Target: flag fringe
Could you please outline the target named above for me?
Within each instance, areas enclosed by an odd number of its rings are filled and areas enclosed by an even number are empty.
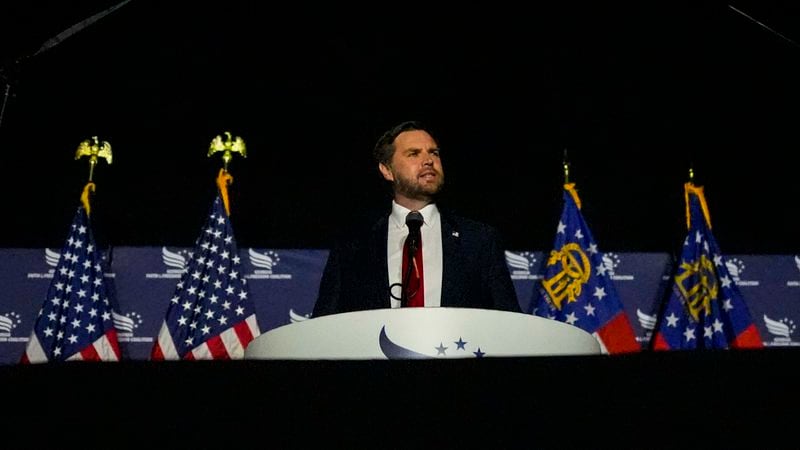
[[[578,195],[577,191],[575,187],[575,183],[568,183],[564,184],[564,189],[568,191],[577,205],[578,209],[581,209],[581,202]]]
[[[224,169],[220,169],[216,182],[221,195],[225,210],[227,215],[230,217],[229,200],[227,186],[232,183],[233,177]]]
[[[701,186],[695,186],[692,182],[687,182],[685,185],[685,199],[686,211],[687,229],[691,229],[691,219],[689,195],[692,194],[696,195],[699,199],[706,223],[709,229],[712,229],[711,223],[710,214],[704,195],[704,188]]]
[[[80,198],[87,215],[88,217],[90,214],[91,207],[90,202],[90,191],[92,194],[95,190],[95,184],[90,181],[84,187]]]

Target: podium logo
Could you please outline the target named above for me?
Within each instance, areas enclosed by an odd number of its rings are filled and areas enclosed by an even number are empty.
[[[785,283],[789,287],[800,287],[800,280],[790,280]],[[796,255],[795,254],[794,259],[795,265],[798,270],[799,273],[800,271],[800,256]]]
[[[160,273],[146,273],[144,278],[169,279],[179,279],[186,270],[187,262],[192,256],[192,252],[188,250],[183,250],[171,251],[165,245],[162,249],[162,261],[166,268],[164,272]]]
[[[57,267],[62,255],[60,253],[45,247],[44,252],[45,252],[44,256],[45,264],[51,268],[44,272],[35,272],[27,273],[27,279],[52,279],[54,276],[56,266]],[[105,272],[103,277],[110,278],[114,278],[115,274],[111,272]],[[101,255],[101,261],[105,262],[107,259],[107,255],[103,252]],[[65,255],[68,259],[73,256],[70,252]]]
[[[517,253],[505,251],[505,259],[511,275],[511,278],[515,280],[538,279],[542,279],[541,275],[531,273],[531,270],[536,262],[536,259],[533,253],[528,251]]]
[[[280,264],[280,256],[276,251],[270,250],[262,252],[257,251],[253,248],[249,248],[248,254],[251,265],[256,268],[251,274],[245,274],[245,278],[250,279],[291,279],[293,275],[284,273],[285,274],[275,273],[275,268]]]
[[[310,314],[307,314],[303,315],[294,311],[293,308],[290,308],[289,313],[290,323],[295,323],[304,321],[310,318]]]
[[[796,329],[796,326],[793,320],[784,317],[783,319],[777,320],[769,318],[766,314],[763,317],[764,323],[768,331],[774,338],[770,341],[765,342],[765,345],[770,346],[796,346],[800,345],[800,342],[793,341],[792,336]]]
[[[616,272],[621,262],[621,257],[617,254],[613,252],[609,252],[602,255],[602,268],[598,268],[598,271],[609,275],[613,281],[631,281],[636,278],[632,275],[625,275],[617,274]]]
[[[744,262],[737,258],[732,258],[725,261],[725,265],[729,273],[733,279],[735,283],[739,286],[759,286],[760,282],[758,281],[748,281],[741,279],[741,276],[744,271],[746,267]]]
[[[12,311],[0,315],[0,342],[26,342],[30,339],[27,337],[17,337],[13,336],[15,330],[19,331],[18,328],[21,323],[20,313]]]
[[[400,345],[392,341],[388,336],[386,332],[386,326],[383,325],[379,337],[379,344],[382,352],[389,360],[398,359],[434,359],[477,358],[481,358],[486,355],[479,346],[472,345],[468,347],[469,341],[465,341],[459,335],[458,340],[446,339],[437,344],[433,343],[430,348],[414,350]]]

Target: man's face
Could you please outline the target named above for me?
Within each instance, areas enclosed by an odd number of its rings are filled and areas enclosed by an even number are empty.
[[[440,158],[439,149],[435,141],[426,131],[418,130],[411,130],[400,133],[394,141],[395,149],[390,165],[379,164],[379,168],[385,179],[393,182],[395,197],[399,196],[414,200],[430,201],[434,195],[440,191],[444,182],[444,176]]]

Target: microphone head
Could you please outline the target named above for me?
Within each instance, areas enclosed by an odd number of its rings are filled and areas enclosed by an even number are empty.
[[[422,225],[424,221],[422,214],[418,211],[411,211],[406,218],[406,223],[407,227],[411,230],[419,230]]]

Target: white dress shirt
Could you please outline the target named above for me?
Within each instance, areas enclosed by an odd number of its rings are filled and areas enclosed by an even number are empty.
[[[441,221],[439,211],[435,204],[429,204],[418,211],[423,215],[424,222],[421,228],[424,293],[425,307],[439,307],[441,303],[442,277],[443,259]],[[400,307],[403,247],[409,231],[405,223],[407,214],[412,211],[393,201],[388,224],[387,255],[389,281],[391,288],[390,303],[392,308]]]

